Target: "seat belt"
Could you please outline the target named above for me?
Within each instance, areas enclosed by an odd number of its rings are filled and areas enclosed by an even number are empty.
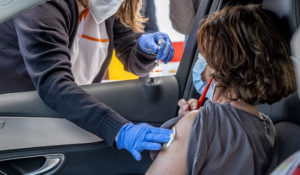
[[[185,91],[188,80],[189,74],[190,72],[186,70],[190,70],[192,66],[193,62],[190,60],[194,59],[195,53],[197,49],[197,38],[196,40],[197,31],[199,27],[199,23],[202,18],[209,13],[209,11],[211,4],[211,0],[201,0],[196,14],[194,22],[187,41],[186,40],[184,51],[182,57],[176,76],[179,85],[180,93],[179,97],[183,97],[184,91]]]
[[[207,0],[202,0],[199,5],[193,26],[187,41],[186,44],[182,58],[182,62],[180,63],[176,77],[177,78],[180,90],[180,97],[186,99],[190,98],[191,95],[193,91],[193,84],[191,71],[192,67],[196,61],[198,56],[197,32],[200,26],[200,21],[205,15],[210,14],[216,11],[220,6],[220,4],[224,1],[222,0],[213,0],[215,1]],[[192,59],[193,61],[190,60]]]

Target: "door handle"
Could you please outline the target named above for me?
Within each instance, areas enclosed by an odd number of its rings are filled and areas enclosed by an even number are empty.
[[[151,77],[147,79],[146,79],[144,84],[144,88],[145,94],[150,101],[154,102],[160,99],[158,98],[161,96],[161,92],[160,81],[152,77]]]
[[[148,86],[155,86],[159,85],[159,81],[152,77],[150,77],[146,79],[145,85]]]
[[[60,167],[64,161],[64,155],[60,154],[55,154],[51,155],[46,155],[44,156],[46,160],[44,164],[38,169],[32,172],[30,172],[23,175],[40,175],[45,174],[50,175],[55,173]]]
[[[5,122],[4,121],[0,121],[0,129],[4,128],[5,124]]]

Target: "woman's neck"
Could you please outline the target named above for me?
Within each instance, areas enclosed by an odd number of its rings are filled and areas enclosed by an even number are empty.
[[[76,1],[78,8],[79,17],[82,18],[80,17],[84,14],[83,13],[86,9],[81,3],[79,0],[76,0]]]
[[[248,103],[243,100],[239,99],[235,100],[232,100],[229,98],[227,97],[232,97],[230,98],[235,99],[234,96],[234,92],[233,90],[227,94],[221,93],[220,88],[216,87],[215,90],[212,102],[216,103],[225,104],[223,103],[228,103],[232,105],[232,106],[245,111],[254,115],[262,119],[261,115],[260,115],[258,110],[257,109],[255,105],[252,105]]]

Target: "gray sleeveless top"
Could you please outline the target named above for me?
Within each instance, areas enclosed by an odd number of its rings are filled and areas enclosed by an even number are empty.
[[[227,103],[223,104],[218,104],[208,101],[199,111],[192,126],[188,146],[186,165],[186,174],[191,174],[196,175],[201,174],[208,175],[212,174],[233,175],[237,174],[250,175],[257,175],[266,174],[271,168],[272,155],[276,155],[275,129],[271,121],[267,116],[263,115],[264,119],[260,119],[256,116],[240,109],[234,107]],[[176,124],[181,117],[177,117],[168,121],[162,125],[162,127],[169,128]]]

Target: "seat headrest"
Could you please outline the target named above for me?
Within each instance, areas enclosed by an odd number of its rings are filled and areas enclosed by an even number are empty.
[[[263,3],[263,7],[264,7],[272,11],[279,16],[280,19],[285,21],[286,24],[288,24],[289,30],[291,35],[294,33],[299,26],[300,22],[300,1],[298,0],[264,0]]]
[[[291,47],[294,57],[295,55],[294,63],[298,86],[298,93],[300,98],[300,54],[299,50],[300,38],[300,29],[296,32],[300,25],[300,1],[298,0],[264,0],[263,4],[263,8],[264,7],[274,12],[282,21],[283,22],[281,27],[286,27],[284,26],[286,23],[287,27],[283,30],[289,30],[289,40],[294,34],[294,36],[291,42]]]
[[[296,75],[297,83],[299,97],[300,99],[300,27],[295,33],[293,37],[291,42],[291,46],[292,52],[294,56],[294,60],[292,61],[294,61],[295,71]]]
[[[300,125],[300,116],[299,118],[300,110],[300,101],[297,93],[294,93],[290,95],[271,105],[265,104],[258,105],[257,107],[259,111],[270,117],[274,124],[281,122],[292,122],[297,124]]]

